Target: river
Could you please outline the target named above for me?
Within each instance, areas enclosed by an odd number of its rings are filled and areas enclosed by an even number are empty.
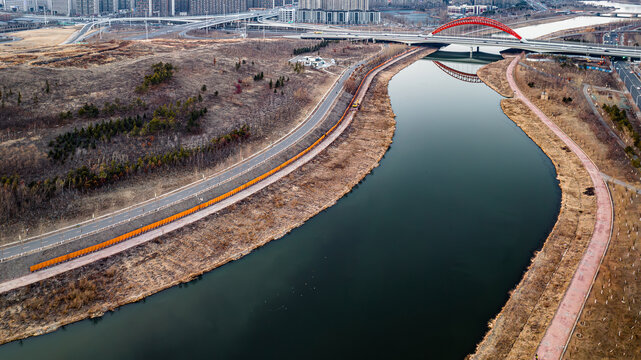
[[[429,60],[421,60],[404,69],[391,80],[389,89],[398,125],[393,144],[376,171],[337,204],[278,241],[274,241],[247,256],[207,274],[197,281],[150,296],[145,302],[128,305],[97,320],[84,320],[50,334],[0,346],[1,360],[24,359],[240,359],[415,358],[460,359],[472,351],[487,329],[487,322],[499,311],[508,298],[508,291],[518,283],[536,249],[540,248],[555,222],[560,203],[560,192],[552,163],[536,145],[500,111],[499,96],[483,84],[467,84],[446,75]]]
[[[609,7],[615,8],[614,13],[634,13],[641,14],[641,4],[628,4],[609,1],[600,0],[598,1],[582,1],[583,3],[596,6]]]

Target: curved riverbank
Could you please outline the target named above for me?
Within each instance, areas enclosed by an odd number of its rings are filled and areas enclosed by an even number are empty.
[[[0,341],[5,342],[52,331],[60,326],[92,316],[96,317],[125,304],[130,303],[177,284],[189,281],[201,274],[242,256],[272,240],[279,238],[321,211],[331,206],[362,180],[378,163],[389,147],[395,129],[394,118],[387,92],[387,83],[394,74],[432,50],[425,49],[395,64],[377,76],[351,126],[327,149],[316,158],[278,182],[251,197],[201,221],[158,239],[115,256],[28,287],[2,294],[2,326]]]
[[[541,148],[554,164],[562,193],[561,207],[557,221],[541,250],[535,254],[530,265],[500,313],[489,324],[489,331],[470,358],[479,359],[521,359],[533,357],[538,345],[553,317],[579,263],[592,234],[596,218],[596,199],[585,190],[593,185],[589,175],[576,155],[537,118],[519,99],[504,99],[500,102],[504,113],[518,126]],[[504,96],[513,96],[505,74],[511,58],[488,65],[478,72],[479,77],[489,86]]]

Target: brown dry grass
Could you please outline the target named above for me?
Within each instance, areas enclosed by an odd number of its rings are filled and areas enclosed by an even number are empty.
[[[121,305],[133,302],[164,289],[193,279],[203,273],[243,256],[253,249],[282,236],[335,202],[348,192],[377,165],[391,143],[395,126],[394,117],[387,92],[387,82],[397,71],[426,55],[427,49],[411,58],[406,59],[380,74],[373,84],[351,126],[328,148],[307,164],[249,198],[176,232],[109,258],[46,280],[36,284],[0,295],[0,343],[52,331],[60,326],[92,316],[98,316]],[[56,299],[61,299],[58,307],[47,306]],[[58,310],[64,306],[68,313],[64,314]],[[27,308],[24,303],[37,299]]]
[[[581,147],[592,159],[602,172],[614,177],[641,185],[637,179],[641,178],[641,173],[630,165],[630,162],[621,148],[616,143],[601,127],[580,89],[584,82],[601,86],[609,85],[613,88],[618,88],[619,85],[611,75],[596,71],[586,72],[570,68],[563,72],[563,68],[555,64],[546,63],[546,65],[536,65],[549,73],[561,72],[563,78],[572,78],[574,82],[570,84],[553,78],[547,77],[521,66],[516,67],[515,76],[519,87],[523,93]],[[568,95],[574,99],[570,105],[564,103],[560,100]],[[544,90],[549,94],[549,100],[541,100],[540,95]],[[638,124],[637,118],[631,118],[633,123]],[[534,87],[527,86],[529,82],[534,82]],[[630,117],[635,115],[629,112]]]
[[[620,186],[611,184],[610,188],[615,208],[615,222],[611,242],[592,289],[567,349],[564,359],[641,359],[641,299],[640,267],[641,249],[641,239],[639,235],[641,207],[641,196]]]
[[[477,71],[477,76],[483,80],[485,84],[504,97],[511,98],[514,94],[509,85],[505,79],[505,71],[511,60],[508,58],[497,62],[488,66],[484,66]]]

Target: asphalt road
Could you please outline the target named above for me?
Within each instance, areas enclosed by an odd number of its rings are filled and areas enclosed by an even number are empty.
[[[214,176],[165,196],[146,203],[103,218],[97,219],[76,227],[6,247],[0,250],[0,261],[5,259],[36,250],[42,247],[70,240],[88,233],[103,230],[116,224],[123,223],[130,219],[154,212],[160,208],[193,196],[198,193],[215,187],[227,182],[261,164],[267,160],[284,152],[303,138],[317,126],[331,109],[334,102],[342,92],[343,84],[362,61],[350,67],[343,73],[314,113],[309,116],[305,122],[291,133],[264,151]]]
[[[619,76],[623,81],[626,87],[630,93],[637,106],[641,108],[640,103],[641,105],[641,81],[639,78],[630,67],[628,63],[624,61],[617,61],[612,64],[619,75]]]

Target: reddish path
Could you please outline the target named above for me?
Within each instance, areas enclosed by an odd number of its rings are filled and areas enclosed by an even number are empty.
[[[538,358],[542,360],[560,359],[563,355],[565,349],[591,288],[601,263],[609,244],[613,219],[613,212],[612,203],[609,191],[597,167],[576,143],[567,135],[524,95],[520,91],[513,78],[513,71],[520,58],[516,56],[507,69],[507,78],[516,98],[524,102],[540,119],[549,128],[575,153],[588,172],[594,185],[597,202],[596,221],[592,237],[567,290],[537,350]]]

